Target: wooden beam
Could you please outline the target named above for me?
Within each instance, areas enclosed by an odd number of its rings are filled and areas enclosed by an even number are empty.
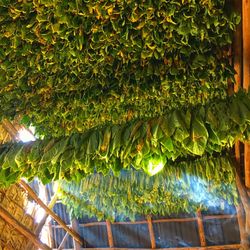
[[[242,204],[240,204],[236,206],[237,216],[239,228],[241,242],[242,250],[246,250],[250,249],[250,243],[248,239],[248,235],[246,231],[245,225],[244,210],[242,206]]]
[[[67,231],[62,241],[57,250],[63,250],[63,249],[65,245],[69,235]]]
[[[148,215],[147,218],[148,228],[150,237],[151,247],[153,249],[157,248],[156,247],[156,244],[154,232],[153,228],[152,219],[150,215]]]
[[[250,82],[250,1],[248,0],[242,0],[242,17],[243,41],[243,87],[247,90],[249,90]],[[245,143],[244,150],[244,154],[245,174],[245,184],[247,188],[250,188],[250,145],[247,143]]]
[[[34,245],[43,250],[50,250],[52,249],[45,244],[41,243],[31,231],[25,227],[13,217],[12,216],[5,208],[0,205],[0,217],[3,219],[12,226],[19,232],[32,242]]]
[[[245,211],[246,219],[246,231],[250,236],[250,200],[247,193],[246,189],[242,180],[239,174],[239,167],[240,166],[236,165],[237,166],[236,177],[236,183],[237,187],[240,197],[241,201]]]
[[[71,222],[71,226],[73,230],[77,233],[79,233],[79,228],[78,221],[76,219],[72,219]],[[73,237],[73,240],[74,250],[80,250],[81,246]]]
[[[217,216],[213,215],[209,215],[203,216],[203,221],[206,220],[210,220],[210,219],[212,220],[217,219],[215,220],[222,219],[229,219],[234,218],[237,216],[234,214],[227,214],[223,215],[215,215]]]
[[[108,220],[106,220],[106,224],[108,239],[109,247],[112,248],[114,247],[113,235],[112,233],[111,222]]]
[[[3,127],[9,134],[14,141],[19,140],[18,133],[18,132],[11,122],[7,121],[9,120],[4,119],[2,122],[2,125]]]
[[[154,250],[227,250],[234,249],[238,249],[242,246],[239,244],[232,244],[228,245],[218,245],[214,246],[200,247],[186,247],[168,248],[158,248]],[[150,248],[112,248],[112,250],[150,250]],[[108,248],[83,248],[80,250],[108,250]],[[63,249],[66,250],[74,250],[72,249]]]
[[[242,21],[236,28],[236,30],[234,34],[234,36],[232,48],[233,60],[233,65],[236,72],[235,79],[234,91],[237,92],[242,86]],[[242,16],[242,1],[238,0],[233,0],[233,7],[236,12],[241,16]]]
[[[197,219],[196,217],[192,217],[190,218],[178,218],[160,219],[152,220],[152,223],[157,223],[174,222],[188,222],[197,221]],[[236,216],[234,215],[206,215],[208,216],[203,216],[203,220],[216,219],[223,219],[232,218]],[[122,222],[112,222],[113,225],[131,225],[138,224],[136,225],[142,224],[146,224],[149,222],[145,221],[137,221],[133,222],[129,221],[124,221]],[[102,226],[106,225],[106,222],[90,222],[92,223],[79,224],[79,226],[84,227],[98,226]],[[58,225],[53,225],[54,228],[60,228],[60,226]]]
[[[205,237],[204,228],[202,220],[202,215],[200,210],[198,210],[196,214],[197,214],[197,218],[198,228],[199,235],[201,246],[204,247],[206,246],[206,241]]]
[[[67,232],[77,241],[82,245],[83,243],[84,245],[84,241],[79,234],[75,232],[65,224],[65,222],[50,209],[47,207],[35,193],[31,188],[25,181],[21,180],[20,182],[20,186],[25,190],[27,191],[28,195],[42,207],[52,218],[60,224],[63,229]]]

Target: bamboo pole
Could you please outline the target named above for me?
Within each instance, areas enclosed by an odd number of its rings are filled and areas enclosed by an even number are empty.
[[[202,215],[200,210],[198,210],[196,214],[197,216],[198,229],[200,241],[202,247],[206,246],[206,241],[205,237],[204,228],[202,220]]]
[[[20,182],[20,186],[25,190],[27,191],[28,195],[42,207],[52,218],[60,224],[63,229],[71,235],[74,239],[78,241],[81,245],[84,244],[84,241],[79,234],[75,232],[65,224],[65,222],[51,210],[42,202],[40,198],[37,197],[37,196],[27,183],[25,181],[21,180]]]
[[[242,15],[243,21],[242,25],[243,29],[243,87],[247,90],[249,89],[250,83],[250,1],[248,0],[243,0],[242,3]],[[250,145],[247,143],[245,143],[244,148],[244,154],[245,174],[245,184],[247,188],[250,188]]]
[[[153,249],[157,248],[156,247],[156,244],[154,232],[153,228],[152,219],[150,215],[148,215],[147,218],[148,228],[150,237],[151,247]]]
[[[106,224],[107,230],[108,239],[109,247],[112,248],[114,247],[113,235],[112,233],[111,222],[108,220],[106,220]]]
[[[40,242],[36,237],[30,230],[26,228],[19,222],[6,210],[1,205],[0,207],[0,217],[15,228],[18,231],[33,243],[34,245],[43,250],[51,250],[51,248],[47,246],[47,245]]]

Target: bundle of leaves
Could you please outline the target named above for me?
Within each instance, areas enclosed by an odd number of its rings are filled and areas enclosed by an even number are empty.
[[[123,169],[128,169],[132,166],[136,169],[142,169],[150,174],[149,167],[149,160],[154,159],[159,162],[168,170],[168,164],[173,161],[182,159],[186,159],[216,152],[220,152],[224,149],[229,149],[238,140],[245,141],[250,140],[250,95],[244,92],[240,92],[222,101],[218,101],[210,103],[206,106],[198,106],[194,109],[186,109],[176,110],[164,116],[147,120],[138,120],[120,125],[114,125],[92,130],[82,134],[76,134],[66,137],[39,140],[29,143],[13,143],[5,144],[0,146],[0,179],[1,185],[8,185],[16,181],[21,177],[25,177],[30,180],[37,175],[44,183],[59,179],[80,180],[88,174],[96,172],[109,173],[111,168],[116,175]]]
[[[91,128],[111,122],[117,124],[138,118],[147,118],[157,115],[163,115],[167,110],[182,106],[191,106],[199,103],[203,104],[216,97],[222,98],[226,96],[227,81],[233,81],[234,72],[229,62],[227,47],[232,42],[232,34],[240,18],[225,6],[225,0],[211,0],[207,1],[193,0],[136,0],[79,1],[57,0],[26,1],[4,0],[0,4],[0,80],[1,84],[0,95],[1,118],[5,117],[9,119],[21,115],[24,123],[28,125],[32,123],[39,134],[58,136],[68,135],[73,132],[83,132]]]
[[[176,163],[168,167],[157,175],[150,177],[141,171],[136,171],[132,169],[128,171],[121,171],[120,175],[116,177],[111,172],[105,176],[101,174],[94,174],[82,179],[79,183],[73,182],[59,181],[57,192],[63,204],[65,204],[72,217],[82,218],[83,216],[96,217],[100,220],[108,219],[111,220],[128,218],[134,221],[135,215],[146,215],[150,214],[157,215],[168,215],[182,213],[193,213],[199,208],[206,209],[209,207],[222,207],[225,201],[230,204],[237,204],[237,199],[234,166],[229,157],[226,156],[209,158],[205,157],[198,160]]]

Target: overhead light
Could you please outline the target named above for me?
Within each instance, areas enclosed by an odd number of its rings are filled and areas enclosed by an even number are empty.
[[[161,171],[164,167],[165,164],[164,161],[160,158],[156,159],[150,159],[148,163],[147,169],[147,173],[151,176],[155,175],[156,174]]]
[[[26,129],[22,128],[23,129],[19,130],[18,134],[18,138],[23,142],[25,143],[26,142],[35,141],[36,139],[34,135],[33,136],[32,132]]]

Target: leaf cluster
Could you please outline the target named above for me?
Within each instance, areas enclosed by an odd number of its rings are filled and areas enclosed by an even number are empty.
[[[162,0],[158,1],[146,0],[129,1],[125,0],[90,1],[86,0],[54,0],[27,1],[5,0],[0,2],[0,100],[1,118],[5,117],[9,119],[21,115],[27,125],[32,123],[40,134],[58,136],[68,135],[74,132],[83,132],[91,128],[111,122],[117,124],[134,119],[162,115],[168,110],[182,106],[191,106],[199,103],[203,104],[216,97],[225,98],[228,80],[233,81],[234,71],[230,65],[227,47],[232,41],[232,33],[239,22],[239,16],[232,11],[226,10],[224,0],[211,0],[207,1],[193,0]]]
[[[66,206],[72,217],[82,218],[84,216],[95,217],[99,220],[103,220],[108,219],[112,221],[119,219],[120,220],[127,218],[134,220],[136,215],[146,215],[150,214],[155,215],[168,216],[172,214],[185,213],[195,213],[199,207],[205,210],[209,207],[221,207],[225,201],[230,204],[237,204],[237,194],[235,180],[235,170],[233,164],[228,156],[221,156],[219,157],[206,157],[193,161],[180,162],[166,167],[164,171],[152,177],[141,171],[136,171],[132,169],[125,171],[124,169],[118,176],[114,176],[111,172],[105,176],[101,174],[94,174],[82,179],[79,183],[73,182],[59,181],[57,192],[59,197]]]
[[[21,177],[25,177],[30,180],[37,176],[45,183],[58,179],[79,180],[90,173],[99,172],[106,174],[111,170],[117,175],[122,169],[128,169],[132,166],[136,169],[142,169],[148,172],[149,159],[160,159],[167,169],[168,163],[177,159],[186,159],[216,152],[220,152],[224,149],[229,149],[238,140],[245,141],[250,140],[250,97],[248,93],[242,92],[237,93],[223,101],[218,101],[210,103],[206,106],[198,106],[192,109],[187,109],[175,110],[167,115],[146,120],[138,120],[120,125],[112,125],[101,128],[91,130],[82,134],[72,134],[72,136],[40,140],[26,144],[21,142],[5,144],[0,146],[0,165],[1,185],[7,185],[16,181]]]

